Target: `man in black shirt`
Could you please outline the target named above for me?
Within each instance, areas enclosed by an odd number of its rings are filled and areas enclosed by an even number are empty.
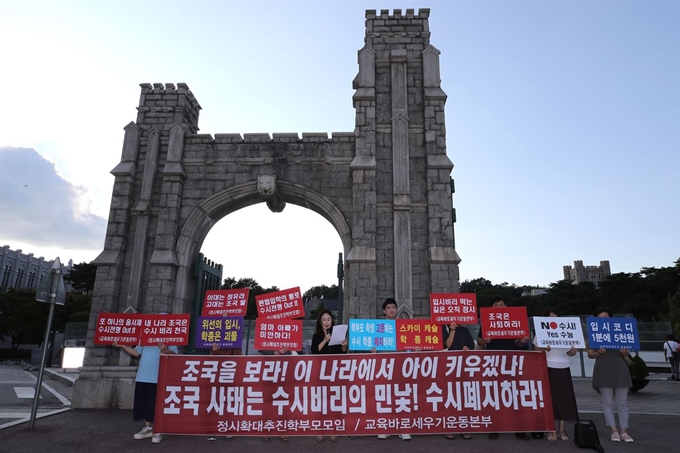
[[[484,336],[482,329],[480,327],[477,343],[480,348],[490,350],[518,350],[527,349],[529,342],[529,338],[525,337],[514,339],[492,339]],[[498,297],[492,300],[492,308],[502,308],[507,306],[502,297]],[[516,437],[526,440],[530,440],[531,438],[530,434],[526,433],[515,433]],[[499,433],[489,433],[488,438],[494,440],[499,437]]]

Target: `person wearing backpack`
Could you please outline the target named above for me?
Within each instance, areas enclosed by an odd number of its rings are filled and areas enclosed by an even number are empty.
[[[671,369],[671,380],[680,380],[680,353],[678,349],[679,344],[674,338],[672,334],[668,334],[668,340],[664,344],[664,356],[666,361],[670,363]]]

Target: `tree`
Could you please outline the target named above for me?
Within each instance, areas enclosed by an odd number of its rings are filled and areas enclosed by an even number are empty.
[[[93,292],[97,268],[95,264],[83,262],[82,263],[73,265],[69,272],[64,275],[64,281],[70,284],[73,290],[80,293],[90,294]]]
[[[672,330],[676,335],[680,335],[680,287],[678,287],[676,292],[673,296],[669,296],[667,300],[668,305],[669,309],[669,318],[671,325]]]
[[[302,295],[305,300],[315,297],[322,300],[324,299],[335,300],[338,298],[338,286],[334,284],[329,287],[325,285],[315,286],[311,288]]]
[[[37,342],[44,333],[46,327],[49,304],[35,301],[36,290],[15,289],[13,288],[7,292],[0,295],[0,335],[10,337],[12,349],[16,349],[25,341]]]
[[[42,340],[47,324],[47,320],[49,313],[49,303],[35,301],[36,290],[10,289],[9,291],[0,295],[0,335],[10,337],[12,349],[17,349],[21,344],[30,343],[38,343]],[[87,321],[89,317],[92,295],[67,292],[64,305],[56,305],[52,326],[52,331],[63,331],[68,322]]]
[[[275,286],[264,289],[260,285],[255,279],[249,278],[241,278],[237,280],[233,277],[224,278],[222,289],[233,289],[248,288],[250,289],[249,294],[248,307],[245,319],[253,319],[257,318],[257,310],[255,298],[259,295],[271,292],[279,291],[279,288]]]
[[[490,281],[484,278],[478,278],[471,280],[466,280],[460,284],[460,293],[476,293],[485,290],[492,289],[493,285]]]
[[[318,317],[319,313],[324,312],[322,311],[327,310],[327,307],[322,303],[324,302],[320,302],[316,308],[310,312],[310,314],[309,319],[314,320]]]
[[[542,309],[549,308],[555,308],[564,316],[589,315],[593,313],[598,307],[596,288],[592,282],[583,282],[577,285],[573,285],[569,280],[562,280],[550,284],[547,294],[540,296]]]

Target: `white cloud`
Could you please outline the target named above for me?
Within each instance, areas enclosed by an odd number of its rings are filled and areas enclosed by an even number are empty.
[[[46,248],[56,248],[72,250],[102,251],[107,222],[104,218],[89,211],[91,203],[86,197],[87,191],[84,187],[75,185],[63,178],[58,172],[54,164],[41,156],[36,150],[29,148],[1,147],[0,152],[0,242],[13,248],[17,248],[13,243],[29,244],[37,249]],[[24,251],[37,253],[30,249]]]

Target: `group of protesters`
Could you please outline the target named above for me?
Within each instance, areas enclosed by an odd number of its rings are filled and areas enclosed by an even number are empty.
[[[480,329],[476,344],[469,330],[456,322],[452,322],[442,328],[444,350],[461,351],[478,349],[497,350],[539,350],[545,352],[556,428],[548,433],[514,433],[517,437],[524,440],[539,439],[570,441],[566,428],[566,422],[579,420],[569,364],[569,357],[578,354],[577,348],[540,347],[536,344],[532,345],[528,337],[512,339],[491,339]],[[629,414],[627,402],[628,390],[632,384],[627,362],[631,360],[628,349],[610,350],[601,348],[587,350],[588,357],[595,360],[593,375],[593,388],[600,394],[605,423],[611,430],[611,441],[632,443],[633,439],[627,431],[629,427]],[[156,346],[138,346],[134,348],[114,343],[113,346],[122,348],[131,355],[140,358],[136,379],[133,409],[133,420],[144,420],[145,424],[142,430],[134,435],[134,439],[152,438],[153,444],[162,441],[162,434],[153,432],[153,424],[160,354],[177,354],[177,348],[160,343]],[[346,338],[339,344],[330,345],[334,322],[332,313],[327,309],[318,313],[310,351],[314,354],[343,354],[349,350]],[[397,319],[397,301],[389,297],[382,305],[383,314],[387,320]],[[219,348],[215,346],[210,353],[217,355],[241,355],[241,348]],[[454,439],[457,434],[467,441],[473,437],[468,433],[452,433],[444,435],[448,439]],[[492,300],[492,308],[506,308],[505,301],[500,297]],[[560,316],[556,309],[546,309],[542,316],[555,317]],[[608,310],[602,308],[594,314],[598,317],[612,317]],[[412,439],[411,434],[403,433],[398,436],[407,442]],[[500,433],[488,433],[488,439],[497,440]],[[290,354],[286,349],[273,352],[275,354]],[[388,435],[382,434],[377,437],[382,440],[387,439]],[[317,435],[316,440],[321,443],[325,437]],[[618,414],[618,427],[614,413],[614,407]],[[281,436],[279,440],[288,441],[288,436]],[[330,436],[332,442],[337,441],[337,436]]]

